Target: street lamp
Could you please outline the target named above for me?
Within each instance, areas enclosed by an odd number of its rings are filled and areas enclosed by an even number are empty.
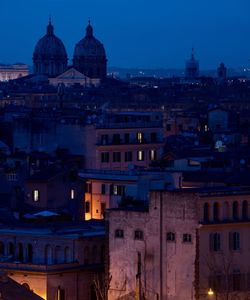
[[[209,288],[208,293],[209,296],[213,296],[214,294],[214,290],[213,292],[212,288]]]

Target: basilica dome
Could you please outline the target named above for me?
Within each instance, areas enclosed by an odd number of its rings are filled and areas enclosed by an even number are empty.
[[[66,70],[67,66],[67,55],[65,47],[63,43],[54,33],[54,28],[50,20],[47,27],[47,31],[46,35],[41,38],[37,43],[33,55],[34,73],[39,74],[45,74],[49,76],[55,76],[60,74]]]
[[[76,44],[74,51],[73,64],[76,69],[81,72],[87,76],[91,78],[102,78],[106,76],[106,66],[107,62],[105,50],[103,44],[99,40],[94,37],[93,32],[93,28],[89,22],[88,26],[86,28],[86,33],[85,37]]]

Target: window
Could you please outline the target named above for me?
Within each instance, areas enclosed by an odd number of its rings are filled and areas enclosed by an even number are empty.
[[[157,133],[156,132],[152,132],[151,135],[151,142],[155,143],[156,141],[157,143]]]
[[[125,133],[124,136],[124,140],[125,144],[129,144],[130,142],[130,134],[129,133]]]
[[[136,139],[137,143],[143,143],[144,139],[144,134],[142,132],[138,132],[136,135]]]
[[[101,155],[101,162],[104,163],[108,163],[109,161],[109,152],[102,152]]]
[[[209,204],[207,203],[205,203],[203,209],[203,216],[204,222],[209,222]]]
[[[115,237],[118,238],[124,238],[124,231],[120,229],[116,229],[115,232]]]
[[[167,232],[167,236],[166,237],[167,241],[171,241],[174,242],[175,240],[175,233],[173,232]]]
[[[166,129],[167,131],[171,131],[171,124],[167,124]]]
[[[233,209],[232,207],[233,211],[232,212],[233,220],[238,220],[238,203],[239,202],[235,201],[233,203]]]
[[[109,136],[106,134],[102,135],[101,136],[101,144],[104,145],[108,144],[108,142]]]
[[[157,156],[157,151],[155,150],[150,150],[149,155],[149,159],[152,160],[156,160]]]
[[[40,200],[40,194],[39,190],[33,190],[32,194],[33,196],[33,201],[37,202],[38,201]]]
[[[230,232],[229,235],[229,249],[232,250],[240,250],[240,233],[238,232]]]
[[[185,233],[184,235],[183,233],[183,242],[188,243],[192,242],[192,238],[191,234],[189,234]]]
[[[139,230],[135,230],[134,235],[134,239],[137,240],[143,240],[143,231]]]
[[[117,144],[115,145],[120,144],[120,134],[113,134],[113,144]]]
[[[106,191],[106,185],[105,184],[101,184],[101,194],[104,195],[105,195]]]
[[[9,241],[8,248],[8,254],[12,256],[14,255],[14,243],[10,242]]]
[[[71,188],[70,195],[71,200],[74,200],[75,198],[75,191],[76,190],[72,189]]]
[[[89,213],[90,211],[90,203],[91,202],[87,201],[85,203],[85,213]]]
[[[242,218],[243,220],[247,220],[248,218],[248,203],[245,199],[242,203]]]
[[[132,160],[132,152],[130,151],[126,152],[125,153],[125,162],[131,162]]]
[[[183,130],[183,125],[181,124],[178,125],[178,130],[181,131]]]
[[[101,215],[104,216],[106,208],[106,203],[102,202],[101,205]]]
[[[0,245],[0,255],[4,255],[5,250],[4,247],[5,249],[4,244],[1,240]]]
[[[142,150],[138,151],[137,152],[137,160],[140,161],[144,161],[144,151],[140,151]]]
[[[27,247],[27,261],[28,263],[32,263],[33,261],[33,248],[31,244],[28,244]]]
[[[56,300],[65,300],[65,290],[63,289],[59,286],[58,285],[57,294]]]
[[[91,193],[92,191],[92,186],[91,182],[86,182],[85,187],[85,192],[87,193]]]
[[[113,152],[113,162],[120,162],[121,160],[121,153],[119,152]]]
[[[210,246],[210,251],[217,251],[221,250],[221,240],[220,233],[211,233],[209,237],[210,237],[210,242],[209,240]]]
[[[113,195],[116,195],[121,196],[125,194],[125,186],[119,185],[113,185],[112,192]]]
[[[219,220],[219,205],[216,201],[213,205],[213,218],[215,222]]]

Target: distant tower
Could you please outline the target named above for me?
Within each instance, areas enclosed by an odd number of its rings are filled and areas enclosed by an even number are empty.
[[[217,70],[217,77],[220,79],[226,79],[227,75],[227,69],[224,64],[225,63],[221,63]]]
[[[73,65],[75,69],[76,69],[88,77],[93,78],[105,78],[107,71],[107,62],[105,50],[103,44],[93,36],[93,29],[89,20],[89,24],[86,28],[86,36],[75,45],[73,61]]]
[[[66,51],[63,43],[54,33],[54,28],[51,23],[51,19],[49,19],[49,23],[47,27],[47,31],[45,35],[37,42],[33,55],[33,68],[35,74],[42,74],[53,77],[58,75],[62,73],[66,70],[67,66],[67,62],[68,60]]]
[[[191,58],[188,60],[186,62],[185,77],[188,79],[193,79],[198,77],[199,75],[199,61],[195,59],[194,52],[194,48],[192,48]]]

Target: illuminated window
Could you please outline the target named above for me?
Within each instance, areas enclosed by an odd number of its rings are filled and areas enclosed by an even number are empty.
[[[144,137],[143,133],[139,132],[136,134],[136,139],[138,143],[143,143]]]
[[[65,290],[59,286],[58,287],[57,292],[57,296],[56,300],[65,300]]]
[[[144,161],[144,151],[140,151],[142,150],[138,151],[137,152],[137,160],[140,161]]]
[[[125,194],[125,186],[119,185],[111,185],[110,188],[110,193],[111,195],[122,196]]]
[[[150,149],[150,160],[156,160],[157,156],[157,151],[152,149],[151,151]]]
[[[76,190],[72,189],[71,188],[70,195],[71,200],[74,200],[75,198],[75,191]]]
[[[33,201],[37,202],[38,201],[40,200],[40,194],[39,190],[33,190]]]

